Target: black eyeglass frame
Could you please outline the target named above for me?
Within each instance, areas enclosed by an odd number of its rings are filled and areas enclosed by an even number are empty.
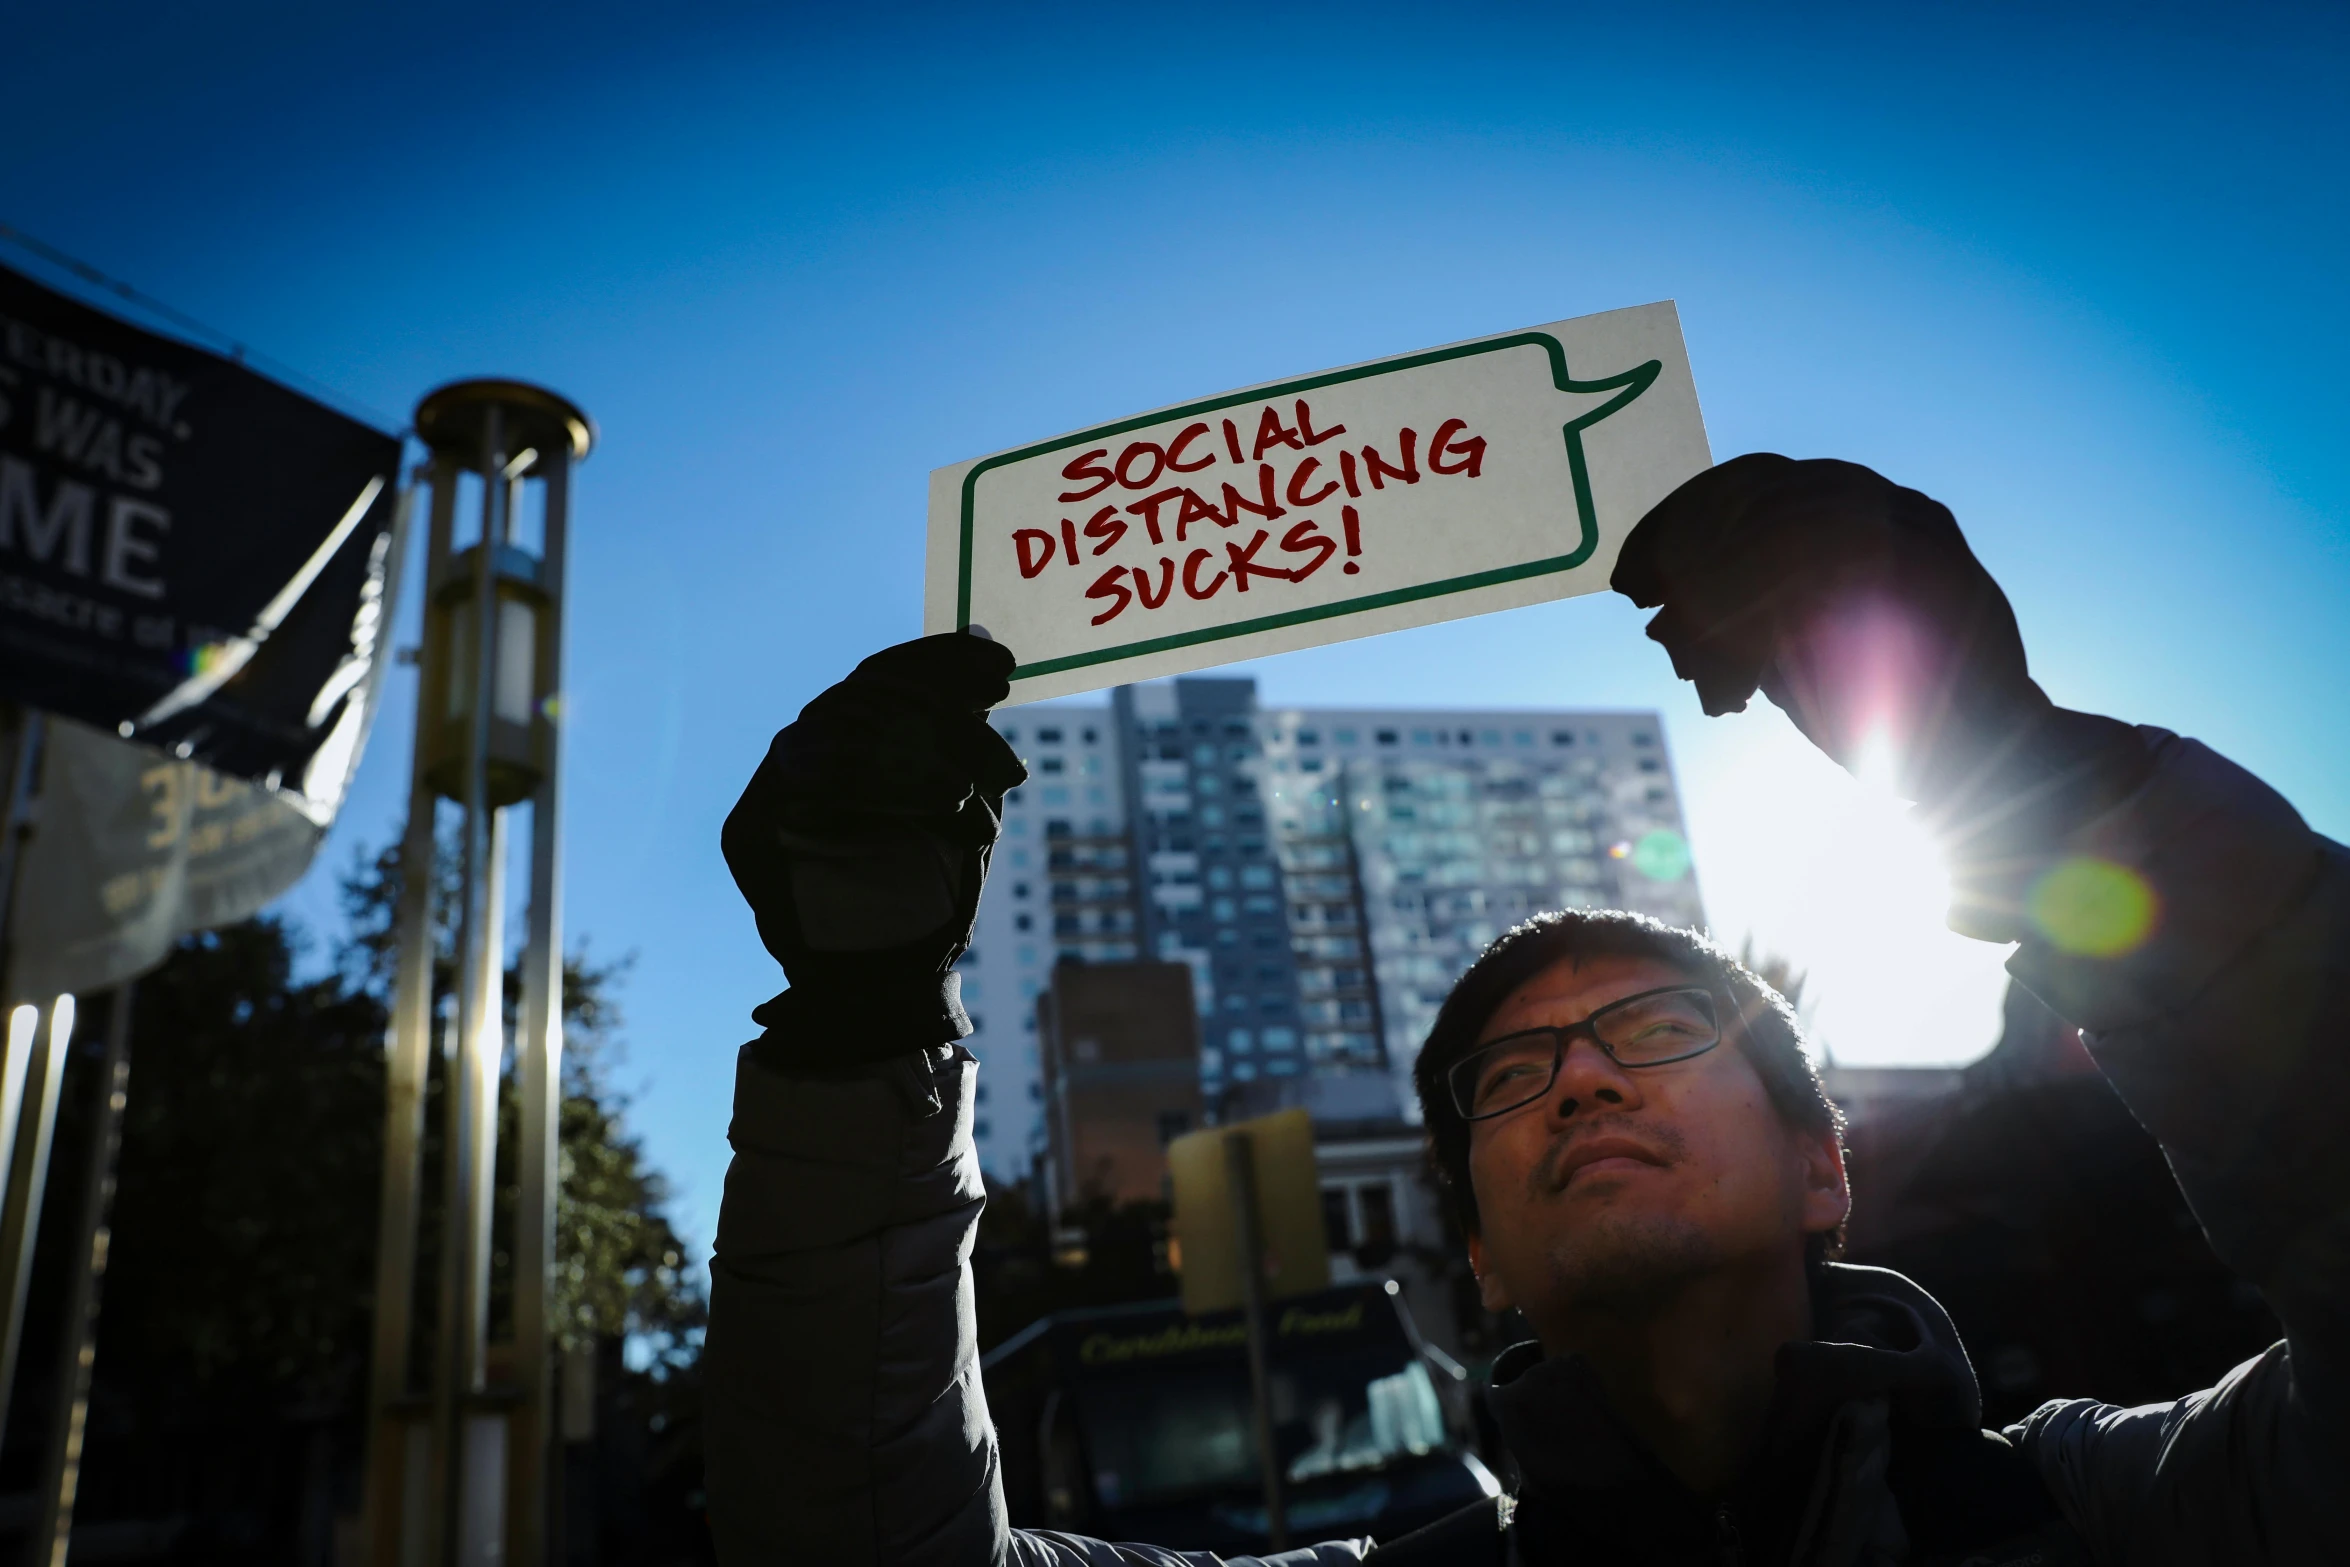
[[[1654,988],[1621,998],[1602,1007],[1574,1024],[1524,1029],[1477,1045],[1445,1070],[1445,1083],[1456,1113],[1467,1123],[1510,1114],[1544,1097],[1554,1087],[1572,1043],[1576,1038],[1586,1038],[1625,1070],[1640,1070],[1695,1059],[1719,1047],[1724,1037],[1720,1000],[1711,987],[1697,983]],[[1620,1009],[1667,994],[1703,995],[1714,1026],[1714,1038],[1698,1048],[1675,1055],[1636,1062],[1625,1061],[1596,1031],[1601,1020]],[[1552,1043],[1552,1064],[1546,1080],[1525,1098],[1498,1109],[1474,1113],[1464,1107],[1459,1073],[1486,1053],[1511,1042],[1546,1035]]]

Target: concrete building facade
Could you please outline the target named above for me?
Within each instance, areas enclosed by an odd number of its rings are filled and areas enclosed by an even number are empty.
[[[1184,965],[1152,961],[1072,962],[1059,964],[1036,1009],[1050,1207],[1055,1216],[1097,1199],[1117,1203],[1166,1198],[1166,1144],[1200,1124],[1202,1087],[1191,975]]]

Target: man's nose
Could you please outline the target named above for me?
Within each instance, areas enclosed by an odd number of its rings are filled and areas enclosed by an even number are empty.
[[[1637,1108],[1643,1100],[1635,1077],[1595,1042],[1585,1037],[1571,1040],[1551,1090],[1549,1114],[1562,1121],[1597,1109],[1622,1110]]]

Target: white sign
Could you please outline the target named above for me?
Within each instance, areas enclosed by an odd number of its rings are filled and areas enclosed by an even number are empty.
[[[1667,302],[1595,315],[1224,394],[936,470],[931,481],[925,631],[981,626],[1019,658],[1010,701],[1028,701],[1603,589],[1624,536],[1649,508],[1711,461],[1675,308]]]

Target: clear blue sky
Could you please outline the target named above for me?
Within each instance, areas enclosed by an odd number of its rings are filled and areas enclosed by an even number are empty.
[[[638,955],[627,993],[635,1119],[702,1237],[716,1215],[732,1055],[751,1005],[780,986],[715,852],[718,824],[773,730],[866,650],[917,632],[925,476],[932,467],[1075,426],[1248,382],[1655,298],[1678,299],[1717,457],[1755,448],[1860,459],[1948,501],[2016,602],[2040,676],[2061,701],[2194,732],[2264,773],[2329,833],[2350,834],[2350,494],[2341,465],[2350,264],[2350,31],[2339,8],[2072,8],[2063,20],[1990,6],[1009,8],[582,6],[487,15],[477,6],[83,4],[14,13],[0,73],[0,214],[395,416],[441,380],[491,372],[544,380],[591,409],[605,431],[576,502],[568,924],[600,953]],[[1806,868],[1872,858],[1837,835],[1841,781],[1811,766],[1775,715],[1707,723],[1621,603],[1590,598],[1255,665],[1273,701],[1640,705],[1664,711],[1716,924],[1793,949],[1836,942]],[[1910,1059],[1982,1048],[1987,969],[1914,936],[1915,961],[1956,987],[1933,1028],[1855,1004],[1907,949],[1791,952],[1825,976],[1822,1026],[1843,1055]],[[411,709],[402,671],[335,843],[290,907],[316,928],[333,919],[332,877],[396,829]]]

